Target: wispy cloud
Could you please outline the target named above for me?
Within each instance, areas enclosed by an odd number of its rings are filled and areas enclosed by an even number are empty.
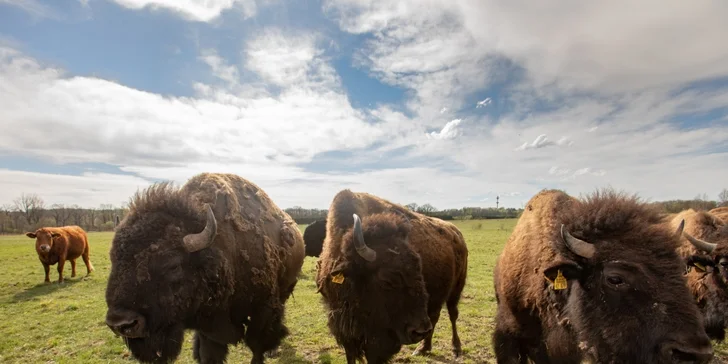
[[[211,21],[217,18],[225,11],[238,6],[244,18],[255,16],[257,10],[257,6],[255,0],[112,0],[120,5],[132,9],[139,10],[148,8],[156,10],[159,9],[164,9],[172,11],[192,21],[207,22]]]
[[[4,5],[8,5],[16,7],[21,9],[37,18],[51,18],[53,19],[58,18],[58,14],[50,7],[36,0],[0,0],[0,6]]]
[[[427,138],[438,139],[452,139],[457,137],[460,133],[458,127],[462,120],[460,119],[454,119],[446,124],[439,132],[431,132],[427,134]]]

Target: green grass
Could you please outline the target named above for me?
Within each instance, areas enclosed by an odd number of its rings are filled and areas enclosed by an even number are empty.
[[[66,264],[64,276],[67,280],[62,286],[55,284],[43,284],[44,272],[34,250],[34,241],[24,236],[0,236],[0,260],[3,272],[0,282],[0,363],[130,363],[134,362],[120,339],[114,336],[104,323],[106,308],[104,293],[110,267],[108,252],[113,233],[89,233],[91,248],[91,260],[97,270],[85,279],[86,269],[81,260],[77,261],[77,278],[71,278],[70,262]],[[492,280],[494,263],[515,224],[515,219],[503,220],[455,221],[464,235],[469,249],[468,279],[460,305],[458,325],[464,352],[460,363],[475,363],[494,362],[490,339],[496,307]],[[266,361],[272,363],[346,363],[344,354],[328,331],[324,310],[315,286],[315,259],[307,256],[294,295],[287,303],[286,322],[292,334],[282,344],[280,356]],[[393,361],[403,363],[453,363],[450,342],[451,327],[444,309],[434,335],[432,357],[410,357],[416,345],[405,346]],[[247,363],[250,359],[250,351],[243,344],[231,348],[228,363]],[[191,353],[191,333],[187,333],[185,342],[178,363],[194,363]],[[51,280],[57,280],[56,265],[51,270]],[[725,354],[725,347],[719,346],[717,350]]]

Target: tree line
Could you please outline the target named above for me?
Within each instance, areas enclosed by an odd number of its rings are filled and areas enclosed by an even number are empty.
[[[49,226],[77,225],[88,231],[112,231],[114,227],[114,217],[118,215],[122,219],[129,210],[126,206],[116,207],[110,204],[103,204],[96,208],[83,208],[76,205],[55,204],[47,206],[42,198],[36,194],[22,194],[10,204],[0,205],[0,233],[15,234],[35,230],[40,227]],[[440,210],[428,203],[421,205],[414,203],[404,205],[409,209],[430,216],[446,220],[491,219],[518,218],[522,214],[523,208],[468,207]],[[728,189],[723,189],[716,200],[710,200],[706,193],[689,200],[673,200],[653,202],[666,213],[676,213],[689,208],[697,210],[708,210],[721,206],[728,206]],[[324,209],[310,209],[297,206],[284,209],[297,223],[306,224],[326,218],[328,211]]]

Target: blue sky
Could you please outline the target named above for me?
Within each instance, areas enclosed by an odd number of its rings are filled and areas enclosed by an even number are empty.
[[[728,48],[719,46],[728,35],[728,6],[718,2],[649,1],[575,5],[565,0],[541,6],[519,1],[433,0],[392,2],[371,0],[282,1],[278,0],[0,0],[0,116],[4,131],[0,136],[0,206],[23,193],[38,193],[50,204],[121,205],[137,190],[162,179],[183,183],[199,171],[234,172],[262,186],[280,206],[327,207],[332,197],[343,188],[371,192],[400,203],[431,203],[436,207],[493,206],[498,195],[502,206],[520,207],[541,188],[559,188],[576,195],[609,185],[654,200],[692,197],[704,193],[714,199],[728,182]]]

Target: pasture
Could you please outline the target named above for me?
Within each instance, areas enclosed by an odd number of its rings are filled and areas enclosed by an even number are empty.
[[[86,271],[80,258],[77,263],[77,277],[71,278],[70,263],[66,264],[64,276],[67,280],[63,285],[43,283],[43,269],[34,250],[34,241],[22,235],[0,236],[0,260],[2,268],[0,285],[0,363],[129,363],[133,362],[121,339],[114,336],[104,323],[106,304],[104,299],[106,282],[110,269],[108,254],[113,233],[89,233],[91,260],[96,270],[90,277],[84,278]],[[490,337],[496,308],[492,279],[495,260],[515,224],[515,219],[503,220],[471,220],[455,222],[464,235],[470,251],[468,279],[460,305],[460,317],[458,323],[464,354],[459,363],[494,363]],[[326,316],[314,283],[316,258],[306,257],[299,283],[287,305],[286,322],[292,334],[283,342],[279,355],[266,361],[272,363],[346,363],[343,351],[338,348],[326,325]],[[409,357],[416,345],[405,346],[393,362],[405,363],[454,363],[450,343],[451,327],[445,311],[437,325],[433,341],[433,351],[430,357]],[[247,363],[250,359],[250,351],[243,344],[231,349],[228,363]],[[191,333],[187,333],[178,363],[194,363],[191,353]],[[716,353],[725,359],[726,349],[723,345],[716,347]],[[51,280],[57,280],[57,266],[51,266]],[[302,233],[306,226],[300,225]]]

